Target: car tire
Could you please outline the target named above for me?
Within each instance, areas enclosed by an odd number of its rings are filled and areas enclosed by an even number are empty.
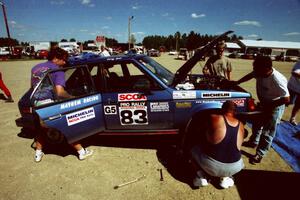
[[[53,144],[60,144],[65,142],[65,137],[60,131],[53,129],[47,129],[45,133],[46,139],[48,143]]]

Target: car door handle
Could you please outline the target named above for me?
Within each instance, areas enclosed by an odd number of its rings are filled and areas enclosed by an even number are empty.
[[[112,98],[108,98],[107,100],[108,104],[116,104],[116,101],[111,99]]]
[[[61,118],[61,114],[53,116],[52,116],[47,119],[52,120],[53,120]]]

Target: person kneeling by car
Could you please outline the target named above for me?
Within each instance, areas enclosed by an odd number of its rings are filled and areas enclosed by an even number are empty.
[[[68,53],[64,50],[60,48],[56,47],[50,50],[48,57],[48,61],[37,65],[32,68],[31,73],[31,90],[36,87],[36,86],[43,77],[48,70],[61,68],[65,65],[68,58]],[[65,75],[63,71],[55,71],[51,76],[52,81],[54,85],[54,88],[50,85],[46,87],[42,90],[34,94],[33,98],[35,106],[41,105],[43,101],[53,98],[54,94],[52,93],[55,91],[57,96],[62,99],[74,97],[68,93],[65,89]],[[44,144],[43,135],[44,129],[41,127],[37,127],[38,132],[35,141],[36,147],[35,158],[35,162],[40,162],[44,154],[42,150]],[[79,160],[83,160],[89,156],[93,154],[93,151],[83,148],[80,143],[74,143],[70,145],[72,145],[74,149],[78,152],[78,156]]]
[[[206,141],[200,145],[196,145],[191,149],[192,158],[197,169],[196,177],[194,178],[193,183],[195,187],[200,187],[207,186],[208,182],[205,175],[208,175],[220,178],[220,186],[223,188],[233,187],[234,183],[232,176],[240,171],[245,167],[241,155],[241,148],[244,137],[244,124],[235,118],[236,108],[236,104],[231,101],[226,101],[222,107],[222,114],[211,114],[210,117],[208,129],[205,135]]]

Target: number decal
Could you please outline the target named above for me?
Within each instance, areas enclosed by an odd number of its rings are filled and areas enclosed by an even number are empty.
[[[131,111],[129,110],[124,110],[120,112],[121,118],[121,124],[127,125],[129,124],[133,124],[133,120],[132,116],[133,116]]]
[[[134,115],[140,116],[139,117],[139,118],[135,120],[133,120],[137,123],[142,124],[147,123],[147,112],[144,110],[136,110],[134,111]]]
[[[141,125],[148,124],[147,111],[147,110],[130,109],[126,110],[120,109],[120,121],[122,125]]]

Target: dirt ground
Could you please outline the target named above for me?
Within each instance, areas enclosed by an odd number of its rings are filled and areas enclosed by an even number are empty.
[[[33,162],[34,150],[31,146],[33,142],[32,138],[25,138],[20,136],[20,128],[15,125],[15,119],[20,116],[17,106],[17,102],[29,87],[30,83],[30,70],[32,66],[42,61],[0,61],[0,67],[5,83],[12,92],[15,103],[5,103],[0,99],[0,149],[1,153],[0,162],[0,200],[20,200],[37,199],[50,200],[54,199],[75,200],[96,200],[103,199],[107,200],[126,199],[204,199],[208,200],[231,199],[293,199],[293,195],[297,194],[298,184],[300,180],[299,175],[290,168],[272,148],[268,154],[263,160],[261,164],[251,165],[248,161],[248,155],[253,154],[255,150],[243,147],[243,157],[245,164],[245,169],[235,176],[236,185],[226,190],[220,189],[214,179],[208,187],[197,189],[193,189],[190,185],[192,173],[189,165],[176,158],[175,151],[172,145],[173,138],[163,137],[104,137],[97,136],[87,139],[82,143],[95,151],[92,157],[84,161],[79,161],[72,149],[67,146],[49,146],[46,150],[46,154],[41,163]],[[252,61],[244,60],[233,60],[234,70],[233,79],[237,79],[251,70]],[[174,56],[163,55],[157,60],[174,71],[184,62],[174,59]],[[273,63],[288,79],[292,63]],[[145,175],[143,179],[137,182],[115,189],[113,187]],[[251,81],[243,86],[255,95],[255,82]],[[287,108],[283,119],[287,120],[292,108]],[[200,70],[204,63],[200,63],[196,70]],[[163,180],[160,180],[160,170],[162,168]]]

